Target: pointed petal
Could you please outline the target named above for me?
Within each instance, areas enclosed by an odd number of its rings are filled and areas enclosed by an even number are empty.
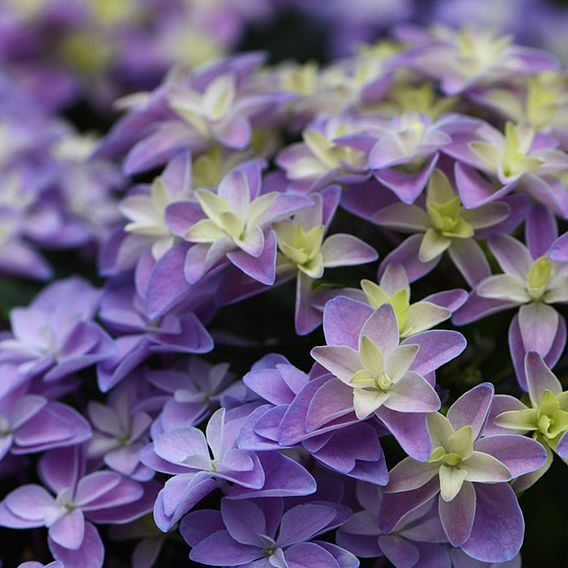
[[[441,498],[446,501],[452,501],[458,495],[461,490],[468,473],[465,468],[457,467],[450,467],[445,465],[441,465],[439,471],[440,484]]]
[[[311,356],[319,363],[343,382],[349,385],[354,374],[363,367],[359,358],[359,353],[350,347],[337,345],[335,346],[324,346],[312,348]]]
[[[390,392],[390,396],[384,403],[386,407],[392,410],[405,413],[412,412],[436,412],[441,406],[440,400],[436,392],[430,384],[419,374],[409,371],[402,379],[392,385]]]
[[[529,395],[534,407],[538,406],[543,395],[546,390],[550,391],[555,395],[562,393],[562,385],[558,379],[547,366],[540,355],[534,352],[531,352],[526,355],[525,362],[525,368]]]
[[[508,468],[492,455],[477,451],[474,451],[471,457],[464,461],[460,467],[464,468],[466,472],[466,479],[471,482],[490,483],[494,483],[508,481],[512,478],[511,473]]]
[[[467,541],[471,534],[475,517],[476,505],[476,495],[474,487],[471,483],[466,481],[457,495],[453,500],[449,501],[440,498],[438,504],[438,509],[442,525],[450,543],[455,547],[459,547]]]
[[[474,443],[474,450],[493,456],[508,468],[514,478],[518,477],[537,470],[545,464],[547,456],[546,449],[538,442],[528,437],[515,435],[496,435],[482,438]]]
[[[447,417],[455,430],[458,430],[464,426],[471,425],[473,430],[473,439],[476,439],[481,433],[486,422],[493,399],[494,391],[494,386],[490,383],[483,383],[471,389],[465,393],[454,402],[447,413]]]

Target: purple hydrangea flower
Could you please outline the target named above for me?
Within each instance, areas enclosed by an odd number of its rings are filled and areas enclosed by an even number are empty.
[[[152,419],[147,413],[135,409],[137,390],[132,383],[123,383],[109,395],[107,405],[92,401],[88,405],[87,412],[95,431],[87,447],[87,455],[89,459],[102,460],[108,468],[139,481],[146,481],[154,476],[154,472],[140,463],[138,455],[147,442],[148,432]]]
[[[111,339],[103,329],[92,321],[99,299],[99,292],[86,282],[77,277],[54,283],[42,291],[27,308],[18,308],[11,311],[12,337],[0,340],[0,362],[18,365],[19,372],[25,378],[40,377],[49,382],[63,379],[73,373],[111,356],[114,349]]]
[[[85,442],[91,437],[92,431],[88,423],[77,411],[66,405],[58,402],[50,401],[43,396],[35,394],[26,394],[24,389],[20,388],[12,391],[0,399],[0,462],[10,450],[14,455],[39,452],[59,447],[71,446]]]
[[[449,28],[438,27],[434,29],[432,45],[418,51],[413,59],[413,66],[418,70],[440,81],[442,89],[448,94],[452,95],[466,92],[477,86],[513,78],[519,75],[529,75],[555,68],[557,63],[554,57],[545,52],[512,44],[512,36],[496,34],[492,29],[453,30]]]
[[[509,395],[496,395],[487,429],[492,434],[530,434],[547,449],[547,462],[539,469],[522,476],[514,482],[515,489],[520,492],[533,484],[546,473],[552,463],[553,453],[557,453],[564,460],[568,459],[568,393],[562,390],[562,386],[559,380],[547,366],[540,355],[535,352],[529,352],[525,358],[525,373],[529,397],[529,406]]]
[[[378,284],[369,280],[361,280],[361,289],[320,290],[315,293],[316,303],[323,310],[326,302],[337,296],[345,296],[369,304],[374,310],[385,304],[392,305],[398,320],[400,336],[406,338],[429,329],[450,318],[453,312],[463,305],[467,298],[467,293],[463,290],[458,289],[439,292],[432,294],[417,302],[410,303],[411,290],[405,268],[400,264],[392,263],[387,265]]]
[[[52,493],[39,485],[22,485],[7,495],[0,505],[0,525],[14,528],[48,527],[50,549],[55,558],[70,568],[83,566],[86,553],[90,558],[90,566],[102,568],[104,557],[104,548],[98,532],[92,523],[123,523],[148,513],[156,493],[152,489],[148,491],[141,485],[115,472],[105,471],[86,473],[82,449],[77,447],[53,450],[42,457],[39,463],[39,475]]]
[[[566,341],[566,324],[563,317],[550,305],[568,302],[566,281],[568,273],[568,266],[566,262],[551,260],[548,255],[549,247],[556,237],[555,222],[540,205],[534,211],[527,225],[527,247],[509,235],[498,235],[490,239],[489,246],[504,273],[484,278],[477,286],[466,303],[454,316],[454,322],[460,325],[508,308],[520,306],[519,312],[512,321],[509,331],[509,346],[521,387],[526,390],[526,380],[524,376],[524,354],[530,351],[537,351],[552,366],[560,356]]]
[[[270,354],[258,361],[242,380],[248,388],[262,399],[263,403],[252,411],[241,429],[237,442],[240,448],[258,451],[268,451],[296,445],[300,442],[302,447],[309,452],[310,456],[328,468],[345,475],[380,485],[387,483],[387,470],[379,438],[385,431],[377,424],[355,421],[321,433],[316,430],[290,443],[284,440],[280,426],[286,428],[284,420],[292,404],[303,391],[312,389],[314,383],[322,383],[317,379],[311,382],[308,376],[290,364],[285,357]],[[288,420],[298,420],[293,408]]]
[[[357,512],[340,527],[337,534],[337,543],[360,557],[371,558],[384,556],[397,568],[418,566],[425,568],[452,568],[445,533],[438,514],[436,504],[431,500],[404,515],[391,531],[382,531],[381,526],[381,509],[383,501],[383,494],[380,488],[359,482],[356,489],[357,500],[362,509]]]
[[[465,340],[459,333],[448,331],[426,331],[408,338],[399,345],[399,328],[395,312],[391,304],[384,304],[376,310],[363,303],[345,298],[337,298],[326,305],[324,316],[324,330],[328,346],[313,348],[312,355],[319,363],[337,377],[341,383],[328,383],[326,390],[329,397],[335,389],[338,399],[346,402],[345,413],[353,409],[358,419],[365,419],[372,415],[377,416],[384,425],[395,437],[406,451],[418,459],[425,459],[430,452],[430,443],[426,428],[426,415],[440,408],[440,401],[433,387],[425,377],[442,364],[459,354],[465,348]]]
[[[273,499],[234,501],[222,499],[220,511],[203,510],[191,513],[184,518],[180,529],[183,537],[192,547],[190,559],[199,563],[215,566],[231,566],[268,568],[272,566],[287,566],[294,568],[308,564],[337,568],[355,568],[360,565],[355,556],[335,545],[312,539],[341,525],[350,514],[350,510],[343,506],[323,501],[316,501],[298,505],[284,510],[283,499]]]
[[[223,363],[212,365],[197,357],[192,357],[188,360],[184,359],[177,364],[165,370],[152,370],[147,373],[147,380],[159,390],[168,394],[169,396],[153,426],[153,431],[170,431],[198,424],[208,417],[210,413],[220,402],[223,396],[231,393],[234,377],[229,371],[229,363]]]
[[[167,217],[170,226],[175,233],[194,245],[189,248],[185,261],[184,273],[189,283],[195,283],[218,264],[226,259],[244,273],[263,284],[270,285],[274,283],[276,266],[276,236],[269,226],[274,222],[284,219],[299,210],[312,204],[310,200],[297,195],[274,192],[262,193],[262,171],[264,164],[260,161],[251,161],[235,168],[221,180],[216,193],[203,189],[195,191],[198,202],[183,202],[168,206]]]
[[[502,562],[510,560],[518,554],[523,539],[524,523],[514,492],[506,482],[540,468],[546,460],[546,452],[540,443],[521,436],[482,436],[493,398],[493,386],[487,382],[475,387],[460,397],[450,408],[446,416],[436,413],[429,414],[428,421],[433,450],[427,462],[420,462],[408,457],[393,468],[385,491],[393,496],[392,500],[385,501],[384,506],[391,526],[408,511],[438,495],[438,510],[443,528],[450,543],[475,559],[487,562]]]
[[[232,494],[237,498],[244,498],[253,494],[269,496],[308,494],[315,490],[315,481],[300,465],[276,452],[265,453],[258,456],[254,452],[238,449],[235,445],[243,420],[233,417],[222,408],[213,414],[207,425],[206,434],[196,428],[186,428],[158,434],[152,444],[144,449],[141,456],[142,463],[157,471],[173,474],[159,494],[154,509],[154,518],[158,527],[165,531],[169,529],[177,522],[200,500],[219,486],[225,480],[235,484]]]
[[[496,227],[510,217],[512,207],[506,202],[493,203],[474,209],[465,209],[446,175],[440,170],[435,170],[430,177],[424,205],[397,203],[390,204],[373,213],[371,220],[379,225],[397,229],[402,231],[415,233],[390,253],[383,262],[384,267],[396,261],[404,265],[411,282],[434,269],[446,251],[471,287],[490,274],[489,265],[481,248],[475,240],[476,234],[485,230]]]

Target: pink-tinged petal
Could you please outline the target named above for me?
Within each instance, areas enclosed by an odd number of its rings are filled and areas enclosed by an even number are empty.
[[[237,117],[219,127],[215,127],[213,130],[216,138],[223,144],[232,149],[239,150],[245,148],[250,142],[252,131],[249,120],[245,117]]]
[[[426,212],[421,207],[398,202],[387,206],[377,211],[372,217],[372,221],[378,225],[399,230],[402,232],[416,233],[414,232],[425,232],[430,226],[430,221]]]
[[[550,391],[555,395],[562,393],[562,386],[559,380],[548,367],[539,353],[533,352],[529,352],[525,358],[525,370],[529,395],[532,403],[534,407],[538,406],[546,390]]]
[[[287,564],[290,568],[313,568],[317,566],[333,568],[340,568],[334,557],[326,550],[317,544],[311,542],[296,544],[289,548],[285,553],[285,557]]]
[[[445,308],[451,312],[458,310],[466,301],[468,297],[466,290],[457,289],[455,290],[449,290],[432,294],[424,298],[424,302],[429,302],[441,307]]]
[[[358,352],[350,347],[337,345],[339,346],[324,346],[312,348],[311,356],[321,365],[343,382],[349,384],[353,375],[362,368]]]
[[[312,503],[304,503],[296,506],[285,512],[282,518],[278,538],[278,546],[285,547],[294,544],[308,541],[321,532],[330,525],[337,513],[334,507]]]
[[[367,336],[379,349],[385,359],[399,344],[399,334],[398,321],[393,307],[389,304],[384,304],[377,308],[373,313],[365,322],[361,330],[361,336]]]
[[[420,553],[418,548],[415,543],[409,541],[397,535],[383,535],[378,538],[380,548],[385,556],[394,566],[408,568],[416,566],[419,561]]]
[[[348,346],[354,349],[358,349],[358,343],[359,335],[364,323],[373,313],[373,309],[365,303],[345,297],[338,297],[328,302],[325,307],[323,319],[324,334],[328,345],[343,345]]]
[[[474,239],[454,239],[448,251],[450,257],[471,288],[475,288],[479,282],[491,275],[491,269],[483,251]]]
[[[222,519],[231,537],[240,544],[258,547],[262,547],[263,543],[260,535],[267,535],[266,521],[262,510],[255,503],[248,501],[243,501],[239,502],[228,500],[221,500],[221,507]]]
[[[468,555],[480,561],[492,563],[505,562],[514,558],[519,552],[523,541],[524,529],[524,520],[514,492],[508,484],[504,483],[484,484],[476,486],[477,505],[475,518],[471,536],[462,548]]]
[[[462,395],[452,404],[447,413],[447,417],[450,422],[456,431],[465,426],[471,426],[474,440],[480,435],[487,420],[493,399],[494,391],[494,386],[490,383],[483,383],[471,389]]]
[[[190,559],[196,562],[212,566],[239,566],[256,560],[263,556],[263,549],[258,546],[252,546],[239,543],[233,539],[227,531],[219,531],[212,534],[201,542],[197,543],[190,553]]]
[[[480,208],[476,209],[469,209],[464,212],[463,217],[477,232],[498,225],[502,225],[510,215],[511,209],[507,201],[502,201],[495,203],[491,203]]]
[[[166,208],[165,215],[165,219],[169,229],[175,235],[181,238],[184,238],[189,228],[199,221],[206,218],[198,202],[186,201],[180,201],[171,204]]]
[[[540,354],[543,357],[547,355],[551,348],[558,332],[560,316],[554,308],[546,304],[538,302],[533,302],[529,304],[521,306],[518,316],[519,327],[524,346],[526,352],[533,351]]]
[[[394,467],[389,473],[389,482],[385,489],[386,493],[396,493],[414,490],[421,487],[438,475],[439,464],[417,461],[411,458],[405,458]]]
[[[276,263],[277,243],[275,233],[271,230],[265,235],[264,247],[261,253],[258,257],[254,257],[240,250],[227,253],[227,257],[231,263],[244,272],[245,274],[261,283],[269,286],[274,283],[276,275]]]
[[[491,407],[484,430],[483,431],[484,436],[490,436],[509,435],[515,431],[500,427],[495,424],[495,420],[501,413],[515,411],[524,410],[528,409],[520,400],[515,397],[508,395],[494,395]]]
[[[491,455],[475,450],[471,456],[464,461],[464,466],[466,470],[466,474],[465,478],[467,481],[485,483],[492,483],[508,481],[512,479],[512,475],[509,469],[502,463]]]
[[[464,350],[467,345],[465,338],[459,332],[442,330],[430,330],[418,334],[403,341],[401,345],[419,345],[420,348],[410,369],[424,377],[441,366],[459,355]]]
[[[52,525],[49,529],[49,537],[50,541],[66,549],[76,550],[80,547],[84,540],[85,524],[83,513],[80,510],[76,509],[67,513]]]
[[[531,300],[523,281],[519,277],[508,274],[498,274],[486,278],[478,284],[476,291],[480,297],[518,304],[522,304]]]
[[[295,316],[295,330],[298,335],[306,335],[310,333],[320,325],[322,321],[322,315],[321,311],[312,306],[313,293],[312,288],[313,279],[299,270],[297,274],[296,291]]]
[[[492,314],[499,312],[518,305],[515,301],[502,300],[480,297],[475,290],[470,293],[469,298],[463,306],[457,310],[451,321],[456,325],[461,326],[481,319]]]
[[[85,523],[84,530],[84,537],[82,543],[79,548],[73,550],[62,547],[50,539],[48,541],[49,548],[53,556],[62,563],[65,568],[102,568],[104,561],[104,546],[100,537],[94,526],[90,523]]]
[[[290,193],[279,193],[268,209],[257,219],[257,223],[261,226],[265,227],[270,223],[288,218],[292,214],[303,209],[308,208],[313,206],[313,200],[307,197]]]
[[[435,154],[417,174],[410,174],[392,169],[387,169],[381,170],[375,173],[375,177],[383,184],[397,195],[403,203],[411,204],[415,201],[425,188],[438,160],[438,154]]]
[[[476,441],[474,445],[475,450],[488,454],[496,458],[508,468],[514,478],[537,470],[545,464],[547,455],[546,450],[540,443],[528,437],[517,435],[498,435],[485,437]]]
[[[465,164],[457,162],[454,171],[456,183],[456,187],[464,207],[474,209],[502,197],[514,189],[516,182],[507,184],[498,188],[488,181],[477,171],[473,168]]]
[[[239,248],[247,254],[256,258],[261,255],[264,248],[264,235],[263,230],[257,226],[248,231],[243,239],[234,239]]]
[[[438,410],[441,405],[439,397],[433,387],[420,375],[414,372],[410,371],[401,379],[391,386],[389,398],[383,404],[392,410],[405,413],[412,412],[434,412]]]
[[[459,547],[465,543],[469,538],[472,531],[476,509],[476,493],[472,484],[466,481],[457,495],[453,500],[449,501],[440,498],[438,502],[438,509],[441,522],[450,543],[455,547]]]
[[[252,200],[255,198],[258,188],[261,184],[260,176],[264,165],[261,161],[251,161],[236,167],[226,174],[221,181],[217,189],[217,194],[223,199],[228,202],[231,207],[232,212],[237,214],[240,217],[244,217]],[[250,187],[253,186],[254,190]]]
[[[19,487],[7,495],[3,503],[11,514],[15,515],[26,521],[38,522],[43,525],[45,514],[47,509],[55,505],[54,498],[42,487],[38,485],[24,485]]]
[[[533,261],[528,249],[520,242],[514,238],[508,235],[496,235],[490,239],[489,244],[491,250],[505,273],[515,276],[524,281],[529,271]]]
[[[386,256],[382,262],[378,272],[379,279],[388,265],[394,263],[400,264],[405,268],[410,284],[432,271],[440,261],[441,256],[427,262],[421,262],[418,255],[424,234],[420,234],[412,235]]]
[[[432,449],[432,445],[430,436],[427,425],[427,414],[421,413],[403,413],[397,412],[383,406],[377,413],[377,415],[385,426],[391,433],[407,454],[417,460],[424,461],[430,456]]]
[[[343,266],[349,266],[369,263],[377,260],[378,256],[377,252],[370,246],[360,239],[352,235],[346,234],[335,234],[325,239],[321,249],[324,267],[329,268]]]
[[[552,212],[543,205],[537,203],[532,206],[525,225],[525,234],[527,245],[531,255],[535,259],[547,254],[558,234],[556,220]]]

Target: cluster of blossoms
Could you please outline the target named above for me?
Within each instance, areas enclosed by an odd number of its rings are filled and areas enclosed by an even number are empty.
[[[38,95],[39,101],[48,109],[60,109],[86,96],[106,114],[114,98],[137,90],[154,88],[173,65],[194,66],[228,54],[242,43],[248,29],[271,25],[282,16],[303,18],[307,28],[325,37],[327,51],[336,55],[350,55],[357,45],[374,39],[394,25],[400,25],[403,35],[410,21],[412,25],[438,22],[457,27],[467,25],[487,26],[512,34],[523,43],[545,47],[564,59],[568,57],[562,34],[568,22],[568,11],[550,4],[545,0],[439,0],[426,4],[421,0],[233,0],[4,0],[0,8],[0,59],[6,71],[14,75],[28,89]],[[530,21],[523,16],[531,12]]]
[[[520,568],[525,525],[517,497],[544,476],[555,458],[568,461],[568,397],[556,368],[568,338],[561,306],[568,302],[568,233],[560,233],[568,218],[568,78],[554,56],[484,29],[403,29],[398,40],[363,46],[357,54],[326,65],[286,63],[267,67],[263,53],[246,53],[171,72],[156,89],[123,100],[125,113],[102,140],[85,140],[6,80],[0,110],[6,143],[0,157],[0,269],[4,275],[48,279],[52,274],[39,249],[72,247],[98,256],[99,286],[78,275],[50,282],[27,306],[10,310],[10,328],[0,334],[0,479],[18,480],[1,494],[0,527],[45,530],[53,568],[101,568],[116,542],[133,541],[132,563],[138,568],[160,565],[162,548],[183,544],[190,560],[208,566],[356,568],[362,558],[387,560],[397,568]],[[508,341],[492,329],[489,350],[503,362],[508,383],[482,375],[481,348],[467,325],[507,309]],[[259,325],[295,328],[292,349],[269,339],[230,334],[222,317],[241,301],[247,317]],[[94,2],[97,16],[129,37],[130,2]],[[275,295],[291,308],[286,321],[271,322],[262,302]],[[34,3],[26,17],[49,7],[50,18],[83,18],[55,2]],[[229,362],[219,353],[225,347],[244,355],[252,343],[263,355],[246,370],[239,355]],[[80,38],[66,47],[98,58]],[[130,61],[133,75],[148,56]],[[203,10],[223,9],[224,3],[203,3]],[[226,17],[245,17],[236,9]]]
[[[242,37],[246,26],[266,20],[274,11],[267,0],[5,0],[0,7],[0,27],[2,34],[0,45],[0,58],[6,69],[32,91],[39,90],[39,99],[47,108],[56,109],[73,102],[82,96],[87,96],[107,112],[114,98],[137,89],[154,87],[172,65],[198,65],[230,51]]]
[[[113,194],[124,185],[124,180],[119,168],[114,164],[94,156],[97,138],[78,133],[66,123],[49,117],[37,103],[15,84],[5,77],[0,77],[0,136],[2,148],[0,158],[0,172],[2,179],[0,190],[0,273],[42,280],[48,280],[54,272],[43,252],[76,249],[87,259],[92,258],[99,245],[106,237],[107,233],[120,223],[117,201]]]

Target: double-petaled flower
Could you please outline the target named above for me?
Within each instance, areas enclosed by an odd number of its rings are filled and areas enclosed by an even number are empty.
[[[508,217],[511,210],[508,204],[503,202],[489,204],[475,209],[465,209],[459,195],[455,192],[447,176],[440,170],[435,170],[428,181],[425,205],[396,203],[387,206],[374,213],[371,218],[377,224],[406,232],[419,233],[410,237],[385,259],[385,263],[400,262],[404,264],[412,280],[432,270],[446,251],[470,285],[474,286],[484,276],[490,274],[489,265],[482,250],[475,240],[476,232],[496,226]]]
[[[496,395],[492,412],[494,419],[495,433],[508,433],[529,434],[547,449],[547,461],[540,469],[518,479],[514,486],[518,490],[524,490],[537,481],[549,468],[552,462],[553,452],[557,453],[564,461],[568,460],[568,391],[563,391],[559,380],[547,366],[540,355],[534,352],[529,352],[525,358],[525,373],[529,396],[528,405],[509,395]]]
[[[546,460],[546,452],[540,443],[525,437],[512,435],[482,437],[493,399],[493,385],[484,382],[463,395],[450,407],[446,416],[435,412],[428,416],[428,425],[432,440],[432,452],[426,462],[420,462],[408,457],[393,468],[386,491],[391,499],[384,507],[391,507],[393,522],[415,507],[438,495],[438,510],[443,527],[449,542],[477,560],[488,562],[501,562],[512,559],[518,552],[522,543],[524,526],[522,514],[513,491],[507,482],[522,475],[540,469]]]
[[[255,160],[236,167],[223,178],[216,192],[199,188],[195,192],[197,202],[183,201],[170,205],[166,213],[169,226],[175,234],[194,245],[188,249],[185,265],[185,275],[189,283],[195,283],[206,273],[226,258],[234,265],[250,277],[266,285],[274,284],[276,265],[276,236],[270,228],[271,224],[287,217],[312,203],[309,199],[298,195],[275,192],[262,193],[262,180],[261,175],[264,165],[263,161]]]

